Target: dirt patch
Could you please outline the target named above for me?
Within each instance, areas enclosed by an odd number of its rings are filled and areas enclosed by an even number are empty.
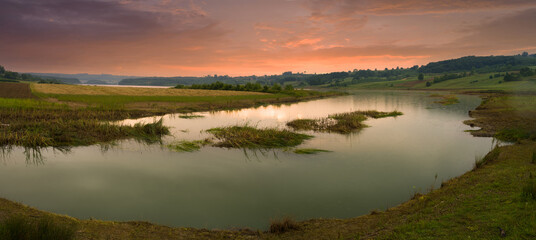
[[[21,83],[0,83],[0,97],[3,98],[35,98],[32,94],[30,89],[29,84]]]
[[[75,85],[53,84],[34,84],[32,87],[34,91],[47,94],[66,94],[89,95],[113,95],[136,96],[225,96],[248,95],[262,95],[266,93],[233,91],[213,90],[184,89],[164,88],[154,88],[132,87],[114,87],[92,86]]]

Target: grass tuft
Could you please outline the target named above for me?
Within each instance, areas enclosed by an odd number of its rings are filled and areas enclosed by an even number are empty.
[[[275,128],[268,128],[260,129],[244,125],[246,126],[233,126],[218,128],[213,128],[206,131],[220,141],[213,145],[218,147],[237,148],[264,149],[273,148],[278,148],[293,147],[299,145],[304,141],[312,138],[312,136],[303,134],[296,133],[286,130],[282,130]]]
[[[204,139],[206,140],[185,141],[181,141],[167,145],[167,147],[171,150],[178,152],[192,152],[200,150],[201,147],[212,143],[213,142],[209,139]]]
[[[279,234],[287,232],[293,230],[299,230],[299,226],[295,220],[290,217],[285,217],[281,219],[272,220],[270,226],[270,233],[274,233]]]
[[[365,121],[369,117],[376,118],[395,117],[403,114],[398,111],[389,112],[367,111],[354,111],[356,112],[343,113],[330,115],[326,118],[314,119],[299,119],[288,122],[287,125],[295,130],[310,130],[324,132],[349,133],[363,128],[367,126],[361,122]]]
[[[328,150],[318,149],[308,148],[304,148],[302,149],[295,149],[293,152],[297,154],[315,154],[323,152],[332,152]]]

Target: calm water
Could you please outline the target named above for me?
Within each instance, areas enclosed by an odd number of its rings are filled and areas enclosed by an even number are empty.
[[[182,119],[172,115],[164,116],[164,124],[172,127],[173,136],[165,139],[166,143],[186,139],[201,139],[207,136],[201,131],[214,127],[236,124],[283,127],[287,121],[297,118],[325,117],[330,114],[357,110],[402,111],[404,116],[365,121],[370,127],[350,135],[311,133],[316,137],[299,147],[327,149],[334,152],[314,155],[302,155],[281,151],[257,152],[207,147],[195,153],[176,153],[158,145],[144,145],[131,140],[119,142],[109,150],[101,146],[77,147],[66,153],[51,150],[43,151],[44,160],[40,162],[27,162],[22,149],[16,148],[3,158],[0,168],[0,196],[41,209],[84,219],[91,217],[106,220],[144,220],[167,225],[212,228],[248,227],[266,229],[271,218],[290,215],[300,220],[312,218],[347,218],[365,214],[374,209],[383,209],[395,206],[409,199],[414,192],[428,190],[432,184],[439,186],[441,181],[460,175],[472,168],[476,156],[482,156],[490,150],[493,141],[489,138],[476,138],[464,132],[471,128],[461,123],[468,118],[467,111],[479,106],[480,98],[472,96],[459,96],[461,103],[449,106],[436,105],[427,93],[395,92],[358,92],[353,95],[281,106],[272,106],[225,112],[201,113],[206,118],[196,119]],[[124,122],[152,121],[151,118]]]

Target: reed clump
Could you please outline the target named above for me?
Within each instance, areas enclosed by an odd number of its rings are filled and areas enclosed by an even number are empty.
[[[313,137],[309,135],[296,133],[288,130],[282,130],[275,128],[266,128],[260,129],[246,125],[244,126],[233,126],[218,128],[213,128],[206,131],[213,135],[218,141],[213,145],[218,147],[235,148],[265,149],[274,148],[280,148],[293,147],[299,145],[308,139]]]
[[[108,122],[114,120],[127,118],[132,115],[122,111],[94,110],[89,109],[83,110],[55,109],[26,109],[14,111],[10,111],[0,107],[0,145],[15,145],[27,147],[49,147],[89,145],[101,142],[107,142],[119,139],[128,138],[134,138],[142,141],[151,142],[156,142],[163,136],[169,134],[169,129],[163,125],[162,119],[153,123],[143,124],[137,124],[133,126],[122,126],[113,124]]]
[[[361,129],[368,126],[362,123],[364,121],[369,117],[376,118],[395,117],[403,114],[398,111],[387,112],[371,111],[355,111],[353,112],[336,114],[330,115],[326,118],[312,119],[299,119],[288,122],[287,125],[295,130],[308,130],[324,132],[349,133],[353,131]]]
[[[269,228],[270,233],[274,233],[279,234],[287,232],[293,230],[298,230],[300,229],[298,224],[293,218],[289,217],[284,217],[284,218],[272,220],[270,224],[270,230]]]

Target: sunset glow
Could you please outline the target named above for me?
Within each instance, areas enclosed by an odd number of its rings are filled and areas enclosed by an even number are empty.
[[[20,72],[102,73],[143,76],[201,76],[212,74],[237,76],[279,74],[285,71],[316,73],[362,69],[409,67],[434,61],[470,55],[504,55],[536,51],[536,0],[478,0],[474,1],[392,0],[220,0],[48,0],[0,0],[0,64]]]

